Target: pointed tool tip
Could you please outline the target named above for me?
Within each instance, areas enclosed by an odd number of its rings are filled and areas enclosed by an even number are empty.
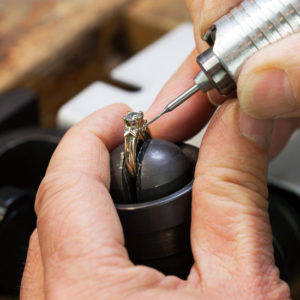
[[[161,117],[162,114],[161,114],[157,116],[150,121],[145,124],[144,125],[141,129],[143,130],[154,122]]]
[[[163,111],[158,115],[155,117],[150,121],[143,125],[144,126],[140,129],[143,130],[147,127],[153,123],[166,113],[170,111],[168,107],[165,107]]]

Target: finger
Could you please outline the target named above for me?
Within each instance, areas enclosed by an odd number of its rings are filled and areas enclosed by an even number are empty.
[[[192,230],[192,247],[196,264],[190,280],[194,281],[196,275],[201,276],[201,289],[223,289],[229,298],[237,297],[242,298],[246,291],[250,299],[286,299],[288,295],[288,286],[280,281],[278,269],[275,267],[272,246],[272,236],[268,218],[267,185],[268,150],[272,132],[272,121],[264,121],[252,119],[240,111],[237,103],[232,102],[224,104],[214,117],[203,140],[200,151],[193,191]],[[227,286],[236,287],[236,289],[224,288],[224,281]],[[268,297],[264,297],[268,293]]]
[[[103,281],[109,269],[120,268],[131,265],[125,249],[121,225],[108,190],[110,174],[109,161],[109,151],[122,142],[123,123],[122,118],[128,109],[125,105],[115,105],[100,110],[78,124],[68,131],[57,148],[51,160],[45,177],[39,189],[36,202],[37,224],[42,257],[45,270],[45,283],[49,299],[66,299],[70,289],[88,293],[86,286],[87,282]],[[95,288],[100,288],[95,283]],[[66,293],[63,297],[62,292]]]
[[[25,267],[22,279],[20,295],[20,300],[29,300],[33,299],[37,300],[41,300],[45,299],[44,296],[44,284],[43,267],[37,231],[35,230],[31,236],[29,246]]]
[[[300,116],[300,83],[299,79],[300,73],[300,58],[298,54],[300,46],[300,32],[284,39],[263,49],[257,53],[247,61],[243,68],[238,81],[238,92],[240,104],[243,110],[247,113],[257,118],[283,118]]]
[[[209,102],[206,95],[201,92],[198,92],[183,104],[172,112],[165,115],[151,125],[149,126],[154,137],[169,140],[174,142],[186,140],[190,138],[200,131],[206,124],[210,118],[215,108]],[[146,118],[150,121],[154,117],[160,113],[166,105],[182,93],[188,89],[194,84],[193,79],[199,71],[199,67],[196,62],[196,51],[193,51],[180,68],[168,82],[160,93],[155,101],[146,114]]]
[[[231,9],[243,1],[241,0],[231,0],[227,1],[221,0],[186,0],[186,2],[192,18],[194,26],[195,37],[198,51],[201,52],[205,49],[204,43],[203,43],[202,39],[205,34],[210,26],[222,16],[227,13]]]

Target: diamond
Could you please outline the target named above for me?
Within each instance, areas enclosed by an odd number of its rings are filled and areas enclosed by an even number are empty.
[[[128,113],[125,117],[125,120],[129,122],[135,122],[135,120],[140,119],[142,118],[142,114],[139,112],[132,112]]]

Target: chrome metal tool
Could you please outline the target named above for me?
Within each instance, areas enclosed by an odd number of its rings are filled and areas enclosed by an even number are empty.
[[[195,84],[188,90],[167,105],[161,113],[144,126],[148,126],[166,113],[171,111],[183,103],[198,91],[207,92],[213,89],[218,90],[220,94],[227,95],[235,89],[237,80],[242,66],[249,57],[264,47],[273,43],[292,34],[300,31],[300,0],[244,0],[241,4],[234,8],[226,15],[222,17],[212,25],[204,37],[205,41],[210,45],[209,49],[197,57],[197,62],[202,69],[194,79]]]

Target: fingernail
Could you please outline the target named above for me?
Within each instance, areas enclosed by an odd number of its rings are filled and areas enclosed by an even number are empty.
[[[271,120],[261,120],[255,119],[251,117],[242,111],[240,109],[239,116],[239,128],[242,135],[253,141],[265,149],[268,150],[270,144],[273,128],[273,121]]]
[[[251,115],[261,118],[272,118],[280,116],[280,115],[294,111],[297,107],[295,94],[289,81],[285,71],[277,69],[272,69],[250,76],[250,77],[242,89],[240,96],[240,104],[243,110]]]
[[[226,97],[222,95],[215,89],[212,90],[207,92],[207,95],[210,102],[211,103],[216,106],[218,106],[225,102],[226,98]]]

